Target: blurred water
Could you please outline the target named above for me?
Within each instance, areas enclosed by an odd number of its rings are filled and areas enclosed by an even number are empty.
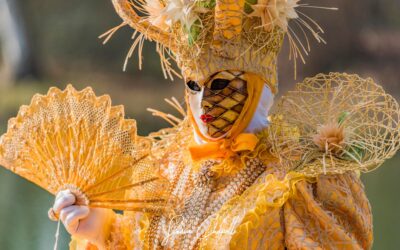
[[[31,249],[52,249],[55,241],[56,223],[50,221],[47,217],[47,212],[52,204],[53,198],[49,193],[6,170],[2,168],[0,170],[0,195],[1,199],[0,204],[0,249],[18,250]],[[69,235],[63,230],[60,239],[59,250],[67,249]]]

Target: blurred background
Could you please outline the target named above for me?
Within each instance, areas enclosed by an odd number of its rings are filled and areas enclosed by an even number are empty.
[[[183,93],[184,87],[180,78],[172,82],[163,78],[157,54],[154,50],[154,44],[146,43],[144,50],[144,66],[142,72],[138,70],[137,57],[133,57],[129,62],[126,73],[122,71],[124,58],[130,47],[132,30],[123,28],[104,46],[97,36],[122,22],[115,14],[110,0],[71,0],[67,1],[53,0],[0,0],[0,134],[5,132],[8,119],[16,115],[20,105],[29,103],[32,96],[36,93],[46,93],[50,85],[64,88],[68,82],[80,89],[87,86],[92,86],[97,94],[110,94],[114,104],[124,104],[127,116],[138,121],[140,134],[144,135],[167,125],[158,118],[154,118],[145,109],[149,107],[168,111],[168,107],[163,103],[163,98],[174,96],[183,102]],[[296,81],[320,72],[341,71],[359,74],[363,77],[371,77],[383,86],[400,101],[400,0],[340,0],[324,1],[306,0],[312,5],[340,7],[338,11],[307,9],[308,13],[324,27],[327,45],[312,43],[313,48],[306,65],[299,65],[297,79],[294,79],[293,63],[288,61],[287,46],[283,49],[279,63],[280,94],[284,93],[293,86]],[[56,224],[47,220],[47,210],[52,205],[53,197],[34,185],[1,168],[0,173],[0,249],[14,250],[35,249],[49,249],[53,247]],[[377,171],[362,176],[373,209],[375,242],[374,249],[397,250],[400,245],[399,229],[400,225],[400,154],[398,154]],[[63,230],[59,249],[67,249],[69,235]]]

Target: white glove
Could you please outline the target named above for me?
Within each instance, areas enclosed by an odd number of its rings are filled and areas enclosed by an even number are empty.
[[[96,245],[99,249],[103,249],[109,234],[109,229],[111,224],[115,217],[114,212],[110,209],[94,208],[90,208],[86,206],[81,206],[75,205],[76,197],[68,190],[64,190],[57,194],[53,208],[53,212],[58,215],[68,232],[73,236],[78,238],[87,240],[92,244]]]

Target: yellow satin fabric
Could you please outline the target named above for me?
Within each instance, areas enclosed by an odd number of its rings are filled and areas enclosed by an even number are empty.
[[[248,239],[256,232],[265,232],[262,230],[257,230],[258,227],[262,227],[263,224],[268,224],[270,232],[276,232],[272,234],[274,238],[273,242],[262,241],[262,244],[271,244],[264,249],[281,249],[283,245],[283,234],[280,230],[281,228],[279,211],[288,199],[296,193],[296,183],[309,179],[303,175],[296,173],[290,173],[282,180],[277,179],[274,174],[269,174],[263,178],[260,182],[255,184],[247,190],[242,196],[238,196],[232,199],[221,208],[212,222],[201,243],[199,249],[204,250],[210,250],[215,249],[216,245],[221,244],[221,246],[225,244],[230,246],[230,249],[260,249],[257,247],[249,247]],[[254,245],[261,244],[258,240],[249,244]],[[281,247],[271,248],[272,245],[280,246]],[[263,238],[260,235],[259,239]]]
[[[242,250],[263,250],[267,249],[274,250],[325,249],[329,250],[340,249],[370,249],[373,240],[372,231],[372,220],[370,206],[363,190],[362,184],[356,174],[350,173],[342,175],[332,175],[310,178],[294,173],[289,173],[284,179],[280,179],[271,174],[267,175],[260,182],[256,183],[244,192],[241,196],[235,197],[223,205],[210,225],[199,245],[199,250],[223,249]]]
[[[204,159],[216,159],[221,158],[225,159],[230,157],[237,152],[244,151],[253,151],[258,143],[259,140],[258,137],[253,134],[248,134],[244,133],[239,135],[231,140],[227,139],[223,139],[218,141],[205,143],[206,144],[194,145],[189,147],[189,151],[191,155],[193,161],[198,161]]]

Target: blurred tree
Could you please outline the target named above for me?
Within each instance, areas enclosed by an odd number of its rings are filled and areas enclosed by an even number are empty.
[[[13,0],[0,0],[0,42],[2,53],[2,62],[0,70],[2,77],[8,79],[0,82],[7,83],[14,82],[29,77],[37,77],[37,69],[34,58],[34,54],[30,46],[31,42],[29,40],[26,30],[24,20],[20,14],[17,3]]]

